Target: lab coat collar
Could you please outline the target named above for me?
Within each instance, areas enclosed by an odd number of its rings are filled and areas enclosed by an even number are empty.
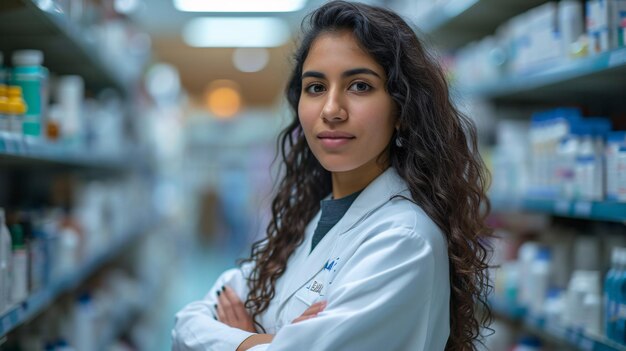
[[[336,232],[340,235],[344,234],[355,226],[370,213],[383,205],[395,196],[408,191],[406,183],[399,175],[394,167],[390,167],[370,183],[359,195],[339,222],[330,230]]]
[[[297,257],[289,263],[294,265],[297,272],[289,277],[293,280],[287,284],[286,290],[280,301],[279,311],[284,307],[285,303],[312,278],[323,269],[326,262],[338,250],[349,237],[342,238],[343,234],[347,233],[371,213],[382,206],[396,195],[402,194],[411,197],[406,184],[394,168],[390,167],[369,184],[359,195],[342,218],[325,236],[311,253],[307,255],[310,242],[306,239],[296,252]],[[308,231],[313,231],[317,223],[310,223],[307,227],[307,237],[313,234]],[[319,214],[313,220],[319,220]]]

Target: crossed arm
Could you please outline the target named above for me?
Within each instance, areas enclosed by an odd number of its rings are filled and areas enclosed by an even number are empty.
[[[272,334],[257,334],[252,318],[248,313],[243,303],[232,289],[228,286],[224,286],[217,293],[218,302],[215,307],[217,312],[217,320],[231,327],[254,333],[255,333],[243,341],[238,347],[236,351],[245,351],[257,345],[271,343],[273,336]],[[291,322],[296,323],[316,317],[326,306],[326,301],[321,301],[312,305],[300,316]]]

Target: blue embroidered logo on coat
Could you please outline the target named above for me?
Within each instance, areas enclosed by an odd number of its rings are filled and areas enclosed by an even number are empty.
[[[329,260],[331,259],[327,260],[327,261],[324,266],[324,270],[333,271],[333,268],[335,268],[339,259],[338,256],[337,258],[331,261]]]

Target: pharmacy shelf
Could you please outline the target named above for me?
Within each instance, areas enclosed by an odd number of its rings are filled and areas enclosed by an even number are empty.
[[[559,216],[585,219],[603,221],[626,222],[626,203],[612,202],[573,201],[569,200],[553,200],[526,198],[523,202],[523,208],[529,211],[548,213]]]
[[[111,62],[104,60],[95,39],[85,30],[69,19],[67,15],[60,10],[54,1],[28,0],[3,0],[0,6],[0,49],[5,55],[5,62],[10,61],[6,55],[10,52],[21,49],[36,49],[44,51],[44,65],[57,74],[73,74],[82,76],[88,88],[99,90],[109,87],[115,88],[123,93],[127,93],[129,84],[127,77],[123,77]]]
[[[561,200],[534,198],[529,197],[518,200],[508,200],[501,197],[495,197],[491,199],[493,212],[511,212],[524,211],[536,213],[543,213],[563,217],[612,222],[626,222],[626,203],[603,201],[605,202],[574,200]]]
[[[441,1],[410,19],[420,31],[424,32],[436,42],[438,46],[447,49],[455,49],[471,41],[478,40],[494,32],[499,25],[518,14],[544,3],[546,0],[509,0],[504,2],[500,0],[449,0],[448,2]]]
[[[604,337],[583,332],[583,330],[547,324],[544,318],[532,316],[525,308],[519,306],[514,303],[503,302],[492,298],[489,302],[492,310],[495,316],[517,322],[521,322],[525,329],[545,339],[583,351],[626,351],[626,346],[617,343]]]
[[[626,79],[619,79],[626,74],[626,47],[589,57],[575,59],[564,59],[547,63],[521,74],[505,76],[497,81],[474,86],[459,87],[460,91],[470,95],[505,102],[527,102],[558,101],[562,103],[572,102],[579,103],[591,103],[599,99],[604,101],[613,100],[626,101]]]
[[[100,154],[92,152],[88,150],[81,150],[76,147],[72,148],[57,144],[44,142],[27,142],[23,139],[16,140],[16,139],[0,135],[0,165],[40,165],[44,163],[52,165],[76,167],[81,168],[98,169],[120,171],[132,169],[141,164],[145,164],[147,161],[146,155],[140,155],[140,151],[134,152],[127,152],[122,155]]]
[[[111,261],[122,251],[148,232],[152,225],[147,220],[146,223],[137,226],[115,241],[108,249],[84,263],[77,271],[70,273],[53,283],[49,286],[33,294],[26,300],[19,304],[15,305],[0,315],[0,337],[5,335],[14,329],[32,318],[45,309],[58,297],[77,288],[83,282],[100,268]]]

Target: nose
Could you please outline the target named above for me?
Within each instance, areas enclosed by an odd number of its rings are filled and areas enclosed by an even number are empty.
[[[343,97],[339,89],[332,89],[327,92],[323,108],[321,112],[321,117],[324,121],[329,122],[339,122],[343,121],[347,119],[347,112],[344,105]]]

